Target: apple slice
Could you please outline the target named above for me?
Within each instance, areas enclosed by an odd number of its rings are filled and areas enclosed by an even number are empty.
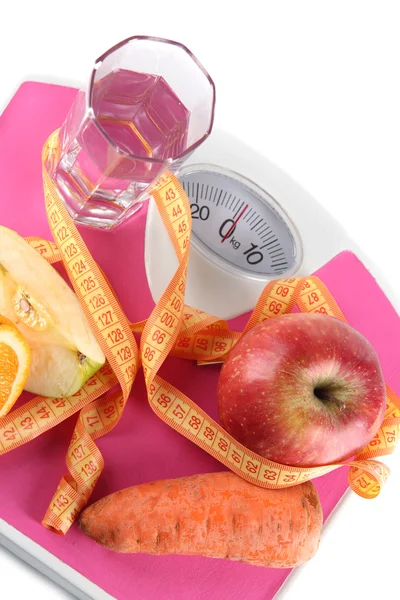
[[[26,390],[40,395],[52,397],[67,397],[77,392],[83,385],[105,362],[105,357],[95,338],[80,304],[75,294],[53,267],[17,233],[0,225],[0,313],[9,319],[15,324],[30,346],[32,357],[31,370],[25,386]]]

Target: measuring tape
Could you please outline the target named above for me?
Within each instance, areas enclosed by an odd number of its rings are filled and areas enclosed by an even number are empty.
[[[290,313],[296,304],[302,312],[318,313],[346,320],[324,284],[316,277],[290,278],[270,282],[264,290],[243,332],[231,331],[226,321],[184,304],[191,231],[191,212],[187,197],[177,178],[169,172],[161,176],[151,191],[177,254],[179,265],[170,283],[147,320],[136,324],[129,323],[108,280],[92,257],[63,204],[56,188],[44,165],[43,176],[47,217],[55,243],[37,238],[27,238],[30,244],[51,263],[62,261],[94,333],[107,359],[106,364],[71,398],[35,398],[0,420],[0,455],[26,443],[79,411],[79,416],[67,453],[66,461],[68,473],[62,477],[43,520],[43,525],[59,534],[65,534],[87,502],[103,469],[104,460],[94,441],[114,428],[121,416],[140,365],[142,365],[150,406],[159,418],[207,452],[241,477],[261,487],[275,489],[292,486],[327,473],[343,466],[349,466],[349,485],[360,496],[372,498],[378,495],[389,474],[388,466],[373,459],[393,452],[400,435],[400,400],[388,386],[386,411],[380,430],[370,442],[353,460],[312,468],[293,467],[272,462],[251,451],[237,441],[188,397],[157,374],[168,355],[197,361],[201,364],[222,361],[242,335],[264,320]],[[60,150],[57,130],[48,139],[43,149],[43,166],[50,154],[57,156]],[[140,352],[132,332],[141,333]]]

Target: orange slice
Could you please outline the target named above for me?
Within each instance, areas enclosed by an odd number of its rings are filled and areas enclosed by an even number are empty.
[[[10,410],[22,392],[29,373],[31,361],[31,353],[28,344],[13,323],[4,317],[0,316],[0,417],[6,415]]]

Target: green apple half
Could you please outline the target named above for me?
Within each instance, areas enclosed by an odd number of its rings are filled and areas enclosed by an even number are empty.
[[[24,389],[33,393],[49,397],[67,397],[76,393],[84,384],[105,362],[105,357],[93,334],[80,304],[73,291],[51,265],[17,233],[0,225],[0,314],[8,318],[15,324],[30,346],[32,355],[32,361],[30,374]]]

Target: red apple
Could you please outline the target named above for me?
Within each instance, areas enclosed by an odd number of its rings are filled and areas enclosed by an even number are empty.
[[[218,384],[218,399],[220,419],[225,429],[249,449],[275,462],[296,466],[317,466],[339,461],[353,456],[371,440],[378,430],[383,419],[386,403],[385,384],[377,355],[369,341],[349,325],[333,317],[314,314],[295,313],[265,321],[252,329],[240,339],[230,353],[222,368]]]

